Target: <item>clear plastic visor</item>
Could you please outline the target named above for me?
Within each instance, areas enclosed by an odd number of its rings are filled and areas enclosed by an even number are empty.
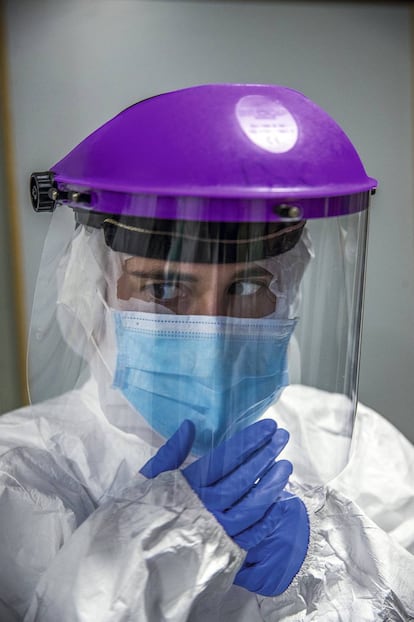
[[[193,220],[192,226],[158,222],[156,227],[121,219],[104,224],[98,220],[76,216],[66,207],[59,207],[53,216],[42,257],[32,317],[29,356],[29,382],[32,401],[36,402],[84,386],[95,386],[96,406],[114,426],[138,435],[156,449],[187,419],[193,420],[197,432],[192,454],[199,456],[259,418],[270,417],[291,433],[286,455],[294,464],[296,481],[307,488],[336,476],[347,462],[357,396],[358,361],[366,242],[367,212],[274,227],[263,225],[216,225],[212,228]],[[335,438],[335,449],[316,459],[310,450],[309,440],[318,432],[322,445]]]

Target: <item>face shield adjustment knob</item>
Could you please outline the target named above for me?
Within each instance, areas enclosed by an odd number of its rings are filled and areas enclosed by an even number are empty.
[[[302,220],[302,210],[298,205],[281,204],[274,207],[274,213],[280,216],[281,218],[289,220]]]
[[[52,172],[49,171],[45,172],[36,172],[31,175],[30,182],[30,192],[31,200],[34,211],[39,212],[53,212],[55,208],[59,193],[54,183],[54,177]]]

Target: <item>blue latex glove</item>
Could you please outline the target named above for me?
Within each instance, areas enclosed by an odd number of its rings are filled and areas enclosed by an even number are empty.
[[[190,452],[195,436],[195,427],[193,422],[189,420],[185,420],[174,434],[166,442],[150,460],[141,468],[140,473],[149,479],[154,478],[161,473],[166,471],[178,469],[185,460]]]
[[[255,546],[274,531],[275,527],[280,521],[280,510],[277,504],[277,500],[286,484],[292,471],[292,464],[284,459],[275,463],[275,458],[285,446],[289,437],[287,431],[278,428],[273,420],[262,420],[247,427],[182,470],[183,475],[209,511],[213,514],[229,535],[241,547],[248,550]],[[142,475],[151,478],[164,471],[178,468],[190,451],[194,436],[194,424],[186,420],[177,431],[158,452],[141,470]]]
[[[272,533],[279,514],[275,502],[285,486],[292,471],[292,464],[285,460],[275,461],[276,457],[287,443],[289,436],[285,430],[279,429],[273,420],[262,420],[245,428],[191,464],[182,471],[185,478],[207,508],[216,518],[231,538],[241,547],[248,550]]]
[[[234,583],[250,591],[266,596],[277,596],[286,590],[300,569],[307,553],[310,532],[308,515],[305,505],[299,498],[284,491],[276,504],[279,516],[272,533],[264,538],[260,543],[249,549],[242,567],[235,578]]]
[[[306,508],[300,499],[283,491],[292,470],[291,463],[283,459],[275,463],[275,458],[287,443],[289,435],[272,420],[262,420],[247,427],[182,470],[183,475],[205,505],[235,542],[247,551],[247,555],[234,583],[248,590],[266,596],[274,596],[283,592],[289,585],[301,566],[306,555],[309,538],[309,523]],[[189,453],[195,436],[194,424],[186,420],[177,431],[141,470],[142,474],[151,479],[162,472],[179,468]]]

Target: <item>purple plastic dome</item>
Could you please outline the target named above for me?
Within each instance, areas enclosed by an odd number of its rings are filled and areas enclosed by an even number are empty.
[[[286,206],[293,207],[297,218],[313,218],[339,215],[365,209],[368,205],[370,192],[378,183],[368,176],[354,147],[339,125],[322,109],[299,92],[282,86],[262,85],[219,84],[192,87],[150,98],[129,107],[85,139],[51,169],[58,189],[64,193],[75,191],[90,198],[84,203],[78,201],[77,207],[115,214],[146,216],[150,204],[153,217],[192,219],[197,206],[197,219],[230,221],[281,220],[286,214]]]

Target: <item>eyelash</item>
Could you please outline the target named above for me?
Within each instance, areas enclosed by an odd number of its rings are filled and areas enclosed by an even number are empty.
[[[165,298],[156,295],[156,288],[167,288],[169,287],[176,288],[180,285],[178,281],[161,281],[159,282],[148,282],[143,285],[140,289],[141,292],[146,292],[155,299],[162,300],[162,299],[167,300],[173,300],[179,296],[173,296]]]
[[[235,281],[228,289],[228,292],[232,295],[238,295],[245,296],[257,294],[262,288],[267,288],[267,283],[265,283],[260,281],[246,280]],[[241,286],[246,288],[246,284],[248,288],[254,288],[254,290],[249,293],[245,294],[237,293],[237,288]],[[231,290],[236,290],[232,293]]]
[[[262,289],[268,289],[268,283],[263,281],[243,280],[239,280],[231,284],[227,291],[231,296],[248,296],[257,294]],[[156,288],[166,288],[170,287],[180,289],[184,295],[187,289],[180,281],[161,281],[159,282],[146,282],[140,289],[141,292],[147,292],[155,299],[162,300],[160,299],[168,300],[168,299],[172,300],[178,297],[180,293],[179,291],[177,296],[172,296],[168,298],[156,295]],[[246,294],[230,290],[236,290],[238,286],[247,285],[251,287],[254,286],[254,291]]]

